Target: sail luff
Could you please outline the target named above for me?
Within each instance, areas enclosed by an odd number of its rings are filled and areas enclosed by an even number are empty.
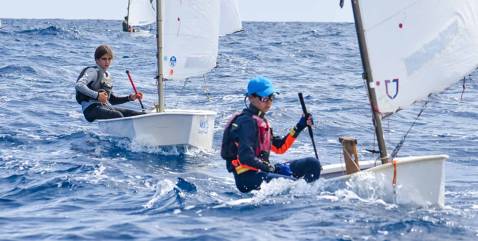
[[[359,46],[363,68],[364,74],[365,83],[366,87],[367,87],[370,105],[373,117],[373,122],[380,152],[380,156],[382,163],[388,162],[388,157],[386,147],[386,145],[383,134],[383,130],[381,122],[381,114],[377,110],[377,101],[375,93],[376,92],[372,89],[373,85],[373,77],[371,74],[371,67],[368,55],[367,47],[361,15],[359,4],[359,0],[352,0],[352,5],[355,23],[356,30]]]
[[[156,26],[157,32],[156,36],[157,42],[157,81],[158,99],[158,103],[156,106],[156,112],[164,112],[164,94],[163,71],[163,66],[162,62],[163,50],[163,36],[162,31],[163,33],[162,12],[162,0],[156,0],[156,16],[157,28]]]

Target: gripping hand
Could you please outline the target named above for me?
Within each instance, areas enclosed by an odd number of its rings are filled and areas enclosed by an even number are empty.
[[[308,112],[306,116],[302,116],[301,118],[298,122],[295,127],[297,133],[299,133],[303,130],[308,126],[310,126],[312,127],[314,123],[313,122],[313,118],[311,114],[309,113]]]

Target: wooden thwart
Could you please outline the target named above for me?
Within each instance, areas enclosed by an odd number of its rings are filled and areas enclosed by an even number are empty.
[[[346,172],[347,174],[351,174],[360,171],[359,161],[358,157],[357,146],[357,141],[355,138],[347,136],[343,136],[338,138],[343,147],[343,154],[345,162]]]

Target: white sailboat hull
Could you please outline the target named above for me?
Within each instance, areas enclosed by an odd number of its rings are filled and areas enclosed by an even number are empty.
[[[141,145],[150,146],[170,146],[181,145],[192,146],[204,150],[211,150],[214,131],[214,121],[216,113],[212,111],[200,110],[181,110],[169,110],[158,113],[154,111],[143,115],[115,119],[99,120],[98,122],[103,131],[110,135],[120,137],[126,137],[135,142]]]
[[[434,155],[432,156],[414,156],[396,159],[396,182],[395,189],[393,184],[394,172],[394,165],[390,163],[375,166],[376,161],[365,161],[360,163],[362,171],[349,175],[345,175],[345,164],[337,164],[327,165],[323,167],[322,177],[330,181],[343,183],[361,196],[363,195],[403,204],[409,204],[423,206],[444,206],[444,162],[448,159],[448,155]]]

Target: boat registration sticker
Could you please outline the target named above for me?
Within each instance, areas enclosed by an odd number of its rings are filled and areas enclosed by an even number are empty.
[[[177,59],[176,58],[175,56],[171,56],[169,60],[169,63],[170,67],[174,67],[176,64]]]
[[[207,117],[201,117],[199,123],[199,133],[206,134],[208,133],[209,127],[208,121]]]

